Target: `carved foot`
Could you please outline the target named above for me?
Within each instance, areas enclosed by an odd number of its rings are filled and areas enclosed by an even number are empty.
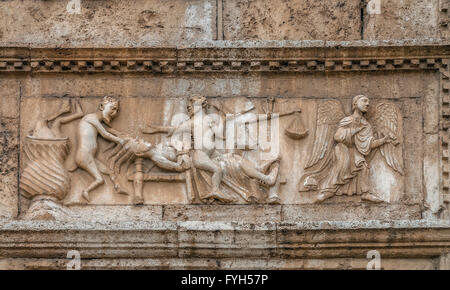
[[[362,195],[361,198],[363,201],[367,201],[375,203],[382,203],[383,201],[383,200],[373,194],[369,193],[366,193]]]
[[[124,195],[128,195],[126,196],[131,195],[128,192],[123,189],[122,188],[121,186],[116,184],[115,186],[114,184],[114,189],[116,193]]]
[[[267,203],[270,204],[281,204],[281,201],[277,194],[275,194],[273,195],[269,197],[268,196]]]
[[[251,204],[255,204],[259,203],[259,202],[258,198],[254,196],[251,196],[248,198],[248,202]]]
[[[133,205],[143,205],[144,203],[144,199],[141,197],[134,197],[133,203],[135,204]]]
[[[218,193],[214,191],[209,194],[209,195],[202,199],[205,202],[209,204],[211,204],[216,200],[223,203],[231,203],[236,201],[234,198],[225,196],[226,195]]]
[[[90,193],[86,190],[83,190],[81,195],[84,200],[88,202],[90,201],[89,194]]]
[[[314,202],[315,203],[320,203],[333,196],[334,196],[334,193],[328,192],[323,192],[325,193],[320,193],[316,198]]]

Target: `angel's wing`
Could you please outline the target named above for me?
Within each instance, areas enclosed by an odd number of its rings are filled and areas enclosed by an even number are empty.
[[[400,111],[397,106],[391,103],[381,103],[377,105],[374,119],[376,132],[378,137],[389,136],[396,140],[392,143],[388,143],[381,146],[380,151],[386,162],[392,169],[403,175],[404,173],[402,141],[402,119]]]
[[[314,140],[312,151],[309,159],[306,164],[305,169],[310,168],[329,155],[330,150],[333,144],[333,137],[335,133],[336,127],[339,121],[343,119],[345,116],[342,105],[339,101],[335,100],[331,100],[324,102],[320,103],[317,110],[317,121]]]

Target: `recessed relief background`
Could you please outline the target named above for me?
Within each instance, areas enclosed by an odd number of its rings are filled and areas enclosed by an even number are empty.
[[[116,97],[112,95],[105,97],[32,97],[23,99],[21,106],[21,169],[20,191],[22,195],[33,202],[47,199],[63,206],[59,210],[75,205],[206,204],[258,204],[369,203],[400,203],[408,200],[408,181],[421,179],[422,171],[410,169],[423,167],[420,155],[423,133],[422,116],[417,116],[420,99],[374,98],[368,94],[344,98],[292,97],[238,97],[220,98],[200,95],[174,98]],[[212,132],[223,140],[223,148],[194,148],[194,138],[184,138],[188,132],[194,133],[194,117],[203,113],[203,133]],[[234,132],[236,142],[234,150],[227,147],[230,132]],[[265,134],[271,146],[265,148],[258,137]],[[418,149],[405,151],[405,146]],[[234,121],[234,131],[228,128]]]

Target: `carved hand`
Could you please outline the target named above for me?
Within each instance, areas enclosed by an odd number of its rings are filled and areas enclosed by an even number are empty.
[[[392,144],[396,146],[400,143],[395,136],[390,136],[386,135],[388,136],[384,136],[382,140],[383,140],[383,144]]]
[[[132,140],[132,138],[127,136],[125,137],[118,137],[120,145],[124,146],[126,144],[131,140]]]
[[[178,156],[178,160],[177,161],[181,166],[185,171],[191,167],[191,161],[189,155],[185,154]]]
[[[125,139],[119,138],[118,137],[119,144],[123,146],[127,141]]]

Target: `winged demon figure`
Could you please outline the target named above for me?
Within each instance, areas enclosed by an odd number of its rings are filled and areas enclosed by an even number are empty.
[[[316,202],[321,202],[335,195],[360,195],[362,200],[377,202],[383,201],[373,192],[369,177],[369,163],[378,149],[388,166],[400,175],[404,175],[401,140],[402,119],[399,109],[394,104],[382,102],[376,106],[375,113],[370,123],[365,116],[369,109],[370,100],[365,95],[358,95],[352,99],[352,114],[346,117],[340,102],[336,100],[330,100],[322,103],[318,106],[315,136],[312,151],[305,167],[306,171],[299,182],[299,191],[318,191]]]

